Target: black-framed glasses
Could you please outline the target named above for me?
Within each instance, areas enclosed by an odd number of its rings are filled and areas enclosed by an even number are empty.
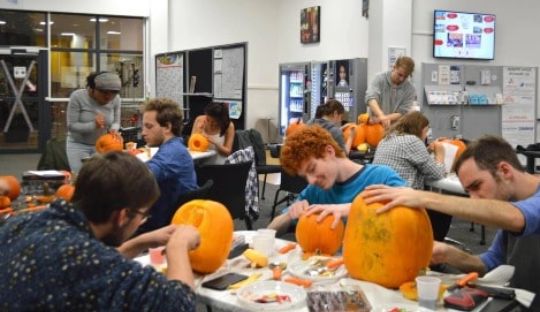
[[[115,90],[111,90],[95,89],[97,90],[101,93],[105,95],[114,96],[118,95],[119,93],[120,92]]]
[[[140,224],[142,224],[148,221],[149,218],[151,218],[150,209],[145,210],[147,211],[136,210],[132,210],[133,216],[131,217],[134,217],[134,215],[138,214],[142,216],[142,218],[140,222]]]

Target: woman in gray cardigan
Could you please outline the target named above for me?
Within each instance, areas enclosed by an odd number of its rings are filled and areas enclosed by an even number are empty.
[[[77,173],[80,169],[82,165],[81,159],[88,157],[95,153],[95,145],[97,138],[108,132],[114,134],[118,140],[122,140],[118,131],[120,127],[120,110],[121,102],[118,94],[121,88],[121,81],[117,75],[109,72],[91,73],[87,78],[87,85],[86,89],[76,90],[71,94],[67,109],[67,121],[68,133],[66,147],[66,151],[70,167],[72,172]]]

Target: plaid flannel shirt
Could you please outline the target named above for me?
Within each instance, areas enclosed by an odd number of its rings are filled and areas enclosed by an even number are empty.
[[[436,162],[429,154],[425,145],[417,136],[408,134],[403,135],[399,135],[392,133],[383,139],[377,147],[372,164],[384,164],[394,169],[407,183],[411,187],[415,189],[423,189],[424,185],[425,179],[432,180],[436,180],[444,178],[445,174],[445,169],[444,164]]]
[[[255,160],[255,153],[253,148],[254,147],[250,146],[244,149],[239,150],[228,156],[224,163],[229,164],[233,164],[252,161],[252,164],[248,174],[245,191],[245,198],[246,204],[245,208],[247,216],[252,220],[257,220],[259,216],[258,195],[258,177],[256,169]]]

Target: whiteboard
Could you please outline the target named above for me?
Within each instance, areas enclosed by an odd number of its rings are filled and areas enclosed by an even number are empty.
[[[235,47],[237,48],[218,49],[214,50],[214,98],[219,99],[233,99],[242,100],[244,75],[244,47]]]

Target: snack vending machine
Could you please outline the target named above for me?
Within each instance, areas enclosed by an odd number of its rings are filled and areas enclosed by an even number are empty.
[[[309,77],[310,63],[297,63],[293,64],[280,64],[280,75],[279,79],[280,83],[279,92],[280,92],[279,103],[279,134],[284,135],[286,129],[290,122],[299,119],[304,119],[304,114],[306,114],[308,109],[310,99],[309,94],[311,90],[309,86],[311,83]]]

